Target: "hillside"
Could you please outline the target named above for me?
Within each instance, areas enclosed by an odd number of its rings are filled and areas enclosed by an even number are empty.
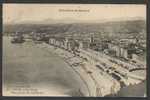
[[[76,34],[76,33],[80,34],[94,33],[96,33],[108,35],[134,35],[132,34],[137,35],[142,32],[145,37],[146,35],[146,24],[145,20],[129,20],[125,21],[115,21],[100,23],[65,23],[41,24],[17,24],[13,25],[9,24],[10,25],[4,25],[3,30],[5,31],[2,33],[12,33],[17,31],[20,32],[29,33],[33,31],[36,32],[45,32],[51,34],[65,34],[63,33],[72,34]]]

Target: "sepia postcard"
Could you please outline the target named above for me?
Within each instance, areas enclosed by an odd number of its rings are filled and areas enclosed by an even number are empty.
[[[142,4],[90,4],[3,4],[3,39],[2,80],[2,88],[3,96],[31,96],[76,97],[147,97],[146,76],[146,33],[146,5]]]

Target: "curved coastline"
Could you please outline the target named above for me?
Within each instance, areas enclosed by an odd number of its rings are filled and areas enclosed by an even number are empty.
[[[87,82],[84,79],[81,74],[72,67],[64,58],[55,53],[53,50],[47,51],[47,50],[45,50],[46,52],[50,52],[54,54],[56,54],[55,56],[59,57],[61,59],[69,66],[70,66],[71,69],[77,74],[85,85],[87,87],[87,90],[88,90],[88,94],[85,95],[85,96],[92,96],[88,85]],[[53,48],[54,49],[54,47]],[[82,91],[83,92],[83,91]],[[85,92],[85,91],[84,92]],[[84,94],[84,93],[83,94]]]
[[[107,88],[107,92],[103,90],[102,92],[101,89],[99,90],[101,91],[100,94],[99,94],[97,90],[98,88],[103,88],[101,87],[97,87],[98,84],[101,84],[96,82],[98,80],[93,79],[93,75],[90,75],[89,72],[88,74],[86,70],[90,70],[88,69],[83,69],[85,68],[81,69],[83,68],[79,65],[75,67],[76,66],[72,66],[73,63],[71,65],[71,62],[70,62],[64,58],[65,56],[63,55],[67,55],[68,59],[69,58],[77,58],[75,57],[68,57],[68,56],[72,54],[72,53],[67,52],[69,51],[64,51],[63,49],[59,48],[55,49],[57,48],[54,46],[50,46],[52,45],[46,44],[44,42],[43,46],[44,44],[46,45],[42,48],[50,48],[45,50],[49,50],[51,51],[58,56],[64,60],[64,62],[65,62],[77,73],[84,82],[88,90],[89,94],[89,95],[86,96],[103,96],[107,95],[110,91],[109,88],[110,90],[110,86],[104,88]],[[75,64],[77,62],[75,61],[74,61]],[[102,84],[103,85],[104,85],[103,81]],[[102,75],[101,78],[103,77]],[[86,66],[88,66],[87,64]]]
[[[32,85],[34,85],[33,83],[37,84],[38,82],[41,83],[45,82],[44,83],[45,86],[42,86],[44,84],[39,84],[43,87],[47,89],[47,91],[51,91],[56,89],[56,93],[58,92],[60,96],[108,96],[114,96],[113,94],[110,94],[107,92],[97,95],[95,91],[97,88],[96,84],[94,84],[93,80],[90,80],[88,76],[93,77],[92,75],[87,72],[92,71],[92,69],[85,69],[79,65],[75,66],[72,64],[77,62],[75,61],[78,60],[78,57],[73,56],[73,54],[60,48],[55,49],[55,47],[48,44],[42,42],[41,44],[36,44],[30,41],[31,43],[26,42],[20,45],[15,45],[13,44],[14,47],[11,46],[10,41],[4,41],[8,39],[6,38],[5,38],[3,43],[7,42],[7,46],[3,45],[5,49],[4,48],[4,56],[8,56],[9,54],[5,54],[9,52],[10,53],[10,50],[6,50],[7,49],[5,48],[10,46],[11,52],[15,53],[14,49],[21,49],[20,51],[16,53],[15,58],[17,58],[18,54],[20,59],[19,59],[15,61],[13,58],[12,53],[8,61],[6,60],[5,60],[4,70],[6,73],[6,69],[5,67],[9,67],[7,68],[8,72],[13,68],[13,70],[12,72],[16,70],[14,68],[18,68],[21,72],[26,73],[19,67],[23,67],[19,65],[26,65],[27,69],[25,68],[26,71],[29,71],[29,75],[25,75],[32,83],[33,81]],[[129,96],[123,91],[130,91],[130,86],[123,88],[115,94],[115,96]],[[15,76],[10,73],[9,74],[8,76],[12,75],[9,81],[12,82],[13,78],[15,78]],[[29,59],[31,60],[33,57],[35,60],[35,65]],[[36,75],[34,75],[30,77],[31,74],[34,69],[34,67],[36,71],[32,73]],[[39,72],[37,72],[39,69],[40,73],[37,77],[36,74]],[[35,78],[39,78],[39,79],[31,81],[32,78],[37,79]],[[56,73],[56,75],[54,78],[52,73]],[[99,80],[99,84],[103,84],[103,82]],[[30,72],[30,66],[34,65],[33,68],[32,67]],[[95,77],[100,79],[104,76],[100,77]],[[36,53],[37,51],[37,56],[35,52],[34,54],[34,49]],[[49,86],[54,88],[46,88],[49,87]],[[48,94],[44,96],[50,96]],[[57,62],[61,64],[59,64],[55,63]],[[8,63],[13,63],[11,64],[6,64]],[[53,93],[50,95],[53,96]],[[67,60],[70,59],[71,56],[71,60]],[[19,63],[22,62],[23,60],[23,63]],[[6,59],[6,57],[3,58]],[[95,78],[94,81],[96,81]],[[41,61],[40,59],[41,56]],[[51,62],[53,63],[48,63]],[[55,66],[52,65],[54,64]],[[106,87],[109,88],[111,87]]]
[[[26,79],[29,82],[25,82],[24,85],[30,85],[30,87],[39,89],[40,91],[43,87],[45,89],[41,90],[45,92],[46,93],[41,95],[39,94],[30,94],[32,96],[39,96],[37,95],[43,96],[83,96],[81,93],[80,95],[78,90],[81,88],[86,89],[87,89],[84,82],[83,82],[78,74],[69,66],[59,57],[56,57],[56,55],[51,55],[47,52],[43,52],[43,49],[37,49],[33,43],[29,44],[24,43],[20,45],[11,44],[10,41],[10,39],[6,37],[4,37],[3,40],[4,40],[3,44],[4,48],[3,47],[4,52],[3,69],[3,78],[5,79],[3,87],[8,87],[8,85],[12,87],[9,87],[9,91],[11,91],[13,87],[14,82],[19,81],[19,82],[23,82],[23,80],[16,75],[21,74],[23,74]],[[7,96],[8,94],[8,91],[3,91],[6,93],[2,93]],[[21,95],[25,96],[30,95],[28,94],[20,94],[22,93],[18,94],[21,96]],[[9,95],[14,96],[17,94],[9,94]],[[18,48],[17,52],[14,51]],[[15,74],[10,74],[12,73],[17,73]],[[56,95],[54,93],[58,93]],[[53,94],[48,94],[51,93]],[[49,58],[50,56],[50,60]],[[40,74],[39,72],[40,70]]]

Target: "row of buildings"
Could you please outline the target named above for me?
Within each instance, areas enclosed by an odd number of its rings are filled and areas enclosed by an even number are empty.
[[[125,60],[127,61],[129,60],[140,61],[141,55],[143,55],[146,51],[146,39],[139,39],[132,37],[127,38],[123,39],[114,40],[105,38],[100,38],[94,35],[96,34],[92,33],[89,35],[84,37],[86,37],[86,38],[78,36],[74,37],[73,37],[69,35],[65,36],[55,35],[51,35],[51,36],[45,33],[33,33],[33,32],[30,34],[33,40],[41,41],[45,41],[52,45],[54,45],[58,47],[60,47],[69,51],[71,51],[76,54],[82,50],[85,50],[90,49],[97,52],[101,52],[107,55],[118,58],[121,60]]]
[[[74,52],[74,53],[82,50],[83,48],[83,50],[90,49],[94,51],[101,52],[102,52],[108,55],[122,59],[128,60],[132,59],[133,60],[138,60],[140,54],[144,54],[143,53],[145,49],[144,47],[140,46],[135,43],[133,43],[137,40],[132,39],[134,40],[129,39],[131,40],[129,41],[124,43],[122,41],[124,40],[118,41],[112,41],[104,39],[105,40],[95,40],[93,36],[90,37],[85,39],[83,38],[84,39],[79,38],[77,39],[66,37],[50,37],[49,39],[49,43],[52,45],[54,45],[65,49],[70,51]],[[132,43],[131,41],[132,41],[134,42]],[[127,39],[125,40],[127,41]]]

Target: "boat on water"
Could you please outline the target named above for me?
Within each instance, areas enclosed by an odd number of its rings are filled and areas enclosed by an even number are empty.
[[[23,36],[20,32],[20,35],[19,33],[15,33],[13,36],[12,40],[11,38],[11,43],[23,43],[25,41]]]

